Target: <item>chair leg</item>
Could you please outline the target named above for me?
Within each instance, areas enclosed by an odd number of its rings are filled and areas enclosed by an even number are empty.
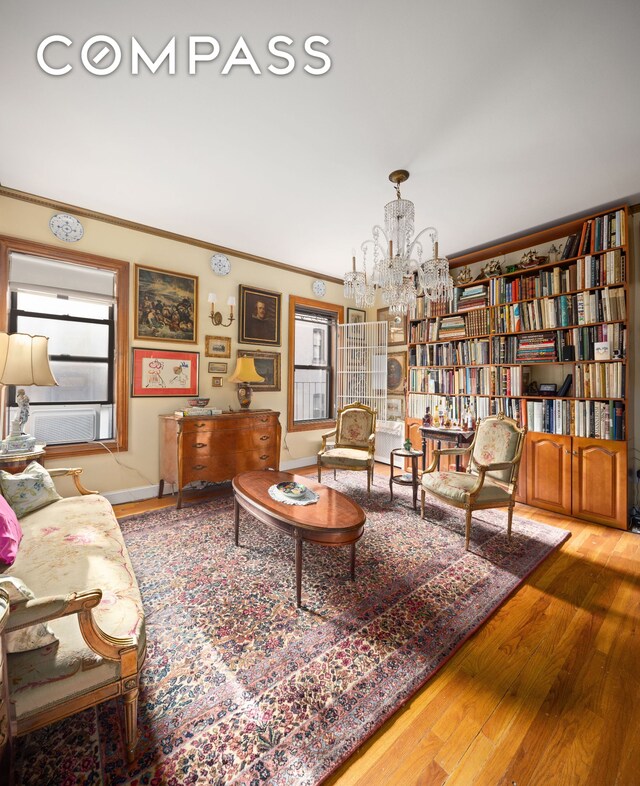
[[[334,467],[334,480],[336,480],[337,479],[336,470]]]
[[[368,495],[370,495],[371,481],[371,468],[367,466],[367,491]]]
[[[511,541],[512,523],[514,505],[510,503],[508,510],[508,519],[507,523],[508,525],[507,529],[508,535],[508,540]]]
[[[421,505],[420,510],[421,514],[421,518],[424,519],[425,509],[425,491],[423,487],[421,490]]]
[[[317,469],[318,482],[321,483],[321,479],[322,469],[321,464],[322,463],[318,462]]]
[[[465,549],[468,550],[469,548],[470,536],[471,528],[472,512],[471,508],[467,508],[466,511],[465,536]]]
[[[137,721],[138,699],[139,688],[134,689],[123,693],[124,720],[124,724],[126,751],[127,759],[129,763],[133,762],[135,758],[135,750],[138,736]]]

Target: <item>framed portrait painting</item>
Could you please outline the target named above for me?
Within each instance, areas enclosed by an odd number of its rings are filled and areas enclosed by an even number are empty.
[[[407,344],[406,318],[400,316],[390,315],[388,307],[377,309],[377,321],[386,321],[388,325],[388,346],[399,346]]]
[[[255,366],[257,373],[264,378],[264,382],[251,383],[251,386],[254,391],[281,391],[281,376],[280,353],[275,352],[261,351],[238,350],[237,357],[250,357],[254,358]]]
[[[352,324],[360,324],[366,322],[366,311],[360,309],[348,307],[346,311],[347,323]]]
[[[135,339],[150,339],[176,342],[197,343],[197,306],[198,280],[197,276],[192,276],[135,264]]]
[[[239,291],[239,308],[238,339],[239,343],[261,344],[265,345],[280,346],[281,342],[281,294],[246,286],[240,284]]]
[[[228,337],[205,335],[205,357],[226,358],[231,358],[231,339]]]
[[[404,386],[406,370],[406,353],[395,353],[387,355],[387,389],[388,393],[400,394],[404,393]]]
[[[198,376],[199,352],[171,351],[133,347],[132,352],[132,396],[137,397],[178,396],[198,396]]]

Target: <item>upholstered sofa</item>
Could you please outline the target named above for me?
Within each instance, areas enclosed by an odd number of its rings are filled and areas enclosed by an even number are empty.
[[[124,738],[128,760],[133,760],[137,736],[137,710],[139,675],[146,652],[144,617],[140,592],[121,532],[110,503],[102,496],[84,489],[79,479],[80,470],[51,469],[50,476],[72,475],[80,495],[60,499],[19,519],[24,534],[14,563],[8,567],[0,564],[0,588],[10,592],[24,584],[33,594],[33,599],[12,604],[3,635],[24,631],[46,630],[57,641],[26,651],[10,653],[7,658],[12,732],[14,736],[22,735],[114,697],[122,696],[124,707]]]

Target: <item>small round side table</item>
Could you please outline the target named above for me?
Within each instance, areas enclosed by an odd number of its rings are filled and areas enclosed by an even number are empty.
[[[418,472],[418,460],[422,455],[422,451],[408,450],[401,448],[396,448],[391,450],[390,459],[390,479],[389,483],[390,489],[390,501],[393,501],[393,483],[401,485],[411,485],[413,488],[413,504],[414,510],[417,510]],[[411,478],[404,471],[400,474],[394,474],[394,459],[396,457],[407,458],[411,460]]]
[[[13,473],[18,473],[23,471],[31,461],[36,461],[44,465],[45,452],[46,444],[36,444],[32,450],[20,453],[16,452],[0,453],[0,469]]]

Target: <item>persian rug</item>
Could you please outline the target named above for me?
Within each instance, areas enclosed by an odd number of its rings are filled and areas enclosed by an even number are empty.
[[[481,511],[474,515],[471,552],[464,551],[464,521],[459,512],[428,500],[425,521],[410,506],[410,488],[397,488],[390,504],[387,482],[378,476],[369,498],[361,475],[342,472],[342,480],[326,482],[356,499],[367,513],[365,532],[357,547],[356,582],[349,581],[349,549],[303,545],[303,609],[295,609],[294,540],[241,513],[239,548],[233,543],[233,505],[231,497],[134,516],[121,522],[146,608],[148,653],[142,679],[139,712],[140,739],[135,764],[126,766],[117,701],[108,702],[16,741],[17,782],[25,786],[182,784],[310,786],[320,783],[419,689],[527,577],[571,533],[515,517],[511,544],[507,541],[505,511]]]

